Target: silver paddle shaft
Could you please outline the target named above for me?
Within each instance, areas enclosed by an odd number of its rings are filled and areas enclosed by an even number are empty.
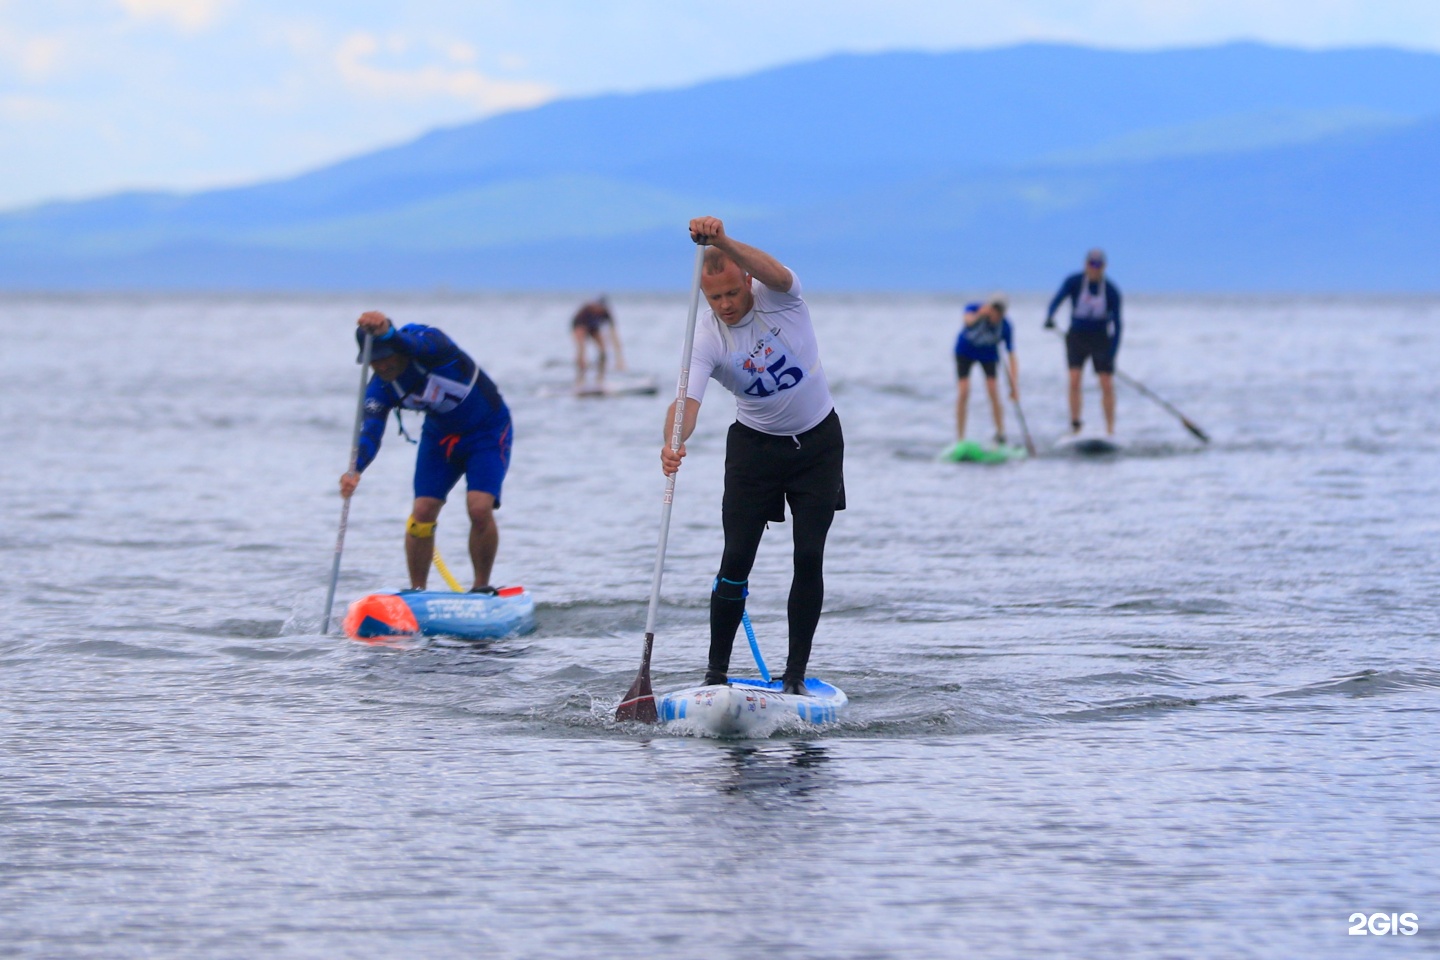
[[[670,442],[671,451],[678,451],[682,444],[691,357],[699,306],[701,273],[703,266],[705,247],[697,244],[692,282],[691,295]],[[659,536],[645,631],[647,635],[653,635],[659,600],[678,469],[668,477],[663,502]]]
[[[1012,401],[1022,433],[1027,452],[1033,456],[1036,452],[1019,400],[1012,396]],[[997,355],[1000,359],[999,365],[1004,376],[1007,387],[1014,393],[1016,386],[1012,378],[1008,363],[1010,353],[1001,348],[997,348]]]
[[[350,455],[348,472],[355,472],[358,461],[359,440],[363,424],[365,395],[368,384],[369,365],[372,349],[373,336],[367,332],[364,338],[361,357],[360,382]],[[328,635],[334,598],[337,586],[348,520],[351,497],[344,497],[337,536],[321,634]]]

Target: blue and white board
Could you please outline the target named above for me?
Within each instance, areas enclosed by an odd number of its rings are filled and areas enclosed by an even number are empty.
[[[848,698],[838,687],[811,677],[805,681],[806,696],[781,693],[781,682],[755,679],[733,679],[729,684],[704,686],[677,691],[663,695],[657,705],[660,720],[666,724],[716,737],[765,737],[784,727],[792,728],[836,722],[848,704]]]
[[[522,587],[503,588],[497,595],[440,591],[403,591],[368,595],[351,604],[344,621],[346,633],[356,639],[420,634],[449,636],[467,639],[493,639],[529,633],[535,629],[535,605],[532,595]]]

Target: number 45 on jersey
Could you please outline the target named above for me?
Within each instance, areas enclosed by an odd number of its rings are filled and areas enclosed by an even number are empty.
[[[792,388],[802,381],[805,373],[797,366],[785,367],[788,357],[783,355],[773,363],[766,367],[761,375],[757,376],[750,386],[745,389],[744,394],[759,397],[767,397],[777,392]],[[769,375],[774,384],[774,389],[768,389],[765,384],[765,374]]]

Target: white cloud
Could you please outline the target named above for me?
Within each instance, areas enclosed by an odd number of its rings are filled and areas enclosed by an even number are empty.
[[[478,62],[478,53],[472,45],[458,41],[452,41],[445,45],[446,53],[453,62],[468,64]]]
[[[188,31],[197,31],[208,26],[216,20],[228,0],[118,0],[126,13],[133,18],[148,20],[152,19],[169,20],[182,29]]]
[[[19,63],[22,74],[28,78],[37,80],[46,78],[54,72],[64,48],[64,42],[56,38],[39,37],[26,40],[20,50]]]
[[[0,96],[0,117],[8,120],[26,122],[48,121],[57,118],[64,112],[62,106],[55,101],[39,97],[15,94]]]
[[[425,99],[444,97],[459,100],[487,112],[534,106],[553,98],[557,92],[550,85],[532,82],[496,80],[467,65],[477,57],[472,47],[454,42],[415,44],[400,35],[390,35],[382,39],[370,33],[357,32],[345,37],[335,54],[335,64],[343,80],[351,86],[388,98]],[[421,46],[433,56],[437,54],[444,60],[410,67],[376,65],[377,55],[384,54],[396,59],[410,55],[416,46]]]
[[[0,61],[10,66],[26,81],[35,82],[46,80],[56,72],[67,46],[64,40],[56,36],[20,36],[0,26]]]

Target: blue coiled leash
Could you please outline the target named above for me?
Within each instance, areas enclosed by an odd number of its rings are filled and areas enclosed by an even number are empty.
[[[747,612],[742,612],[742,621],[752,654],[762,679],[768,683],[773,680],[759,648],[757,639]]]

